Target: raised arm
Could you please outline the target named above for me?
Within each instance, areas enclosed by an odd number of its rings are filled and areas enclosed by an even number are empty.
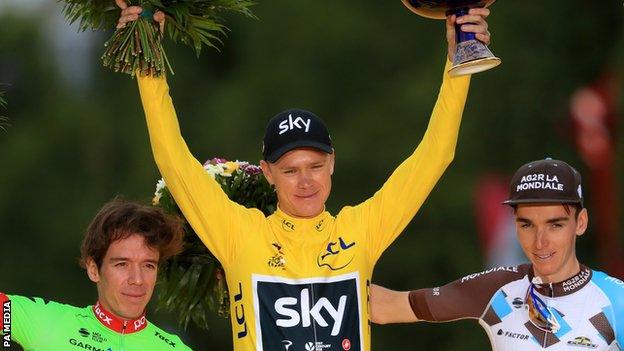
[[[393,173],[379,191],[358,207],[368,233],[368,240],[370,247],[371,260],[376,261],[385,249],[403,230],[419,209],[453,158],[455,151],[461,119],[468,92],[470,76],[451,78],[447,73],[451,63],[447,60],[438,97],[432,112],[427,129],[421,141],[415,150]],[[470,9],[472,14],[462,17],[462,21],[475,23],[467,26],[466,30],[477,32],[477,37],[489,43],[489,33],[484,19],[490,12],[486,9]],[[447,18],[447,34],[449,54],[455,50],[455,41],[454,16]]]
[[[175,110],[165,77],[147,77],[136,74],[142,103],[145,113],[152,149],[157,166],[176,202],[186,218],[202,241],[221,263],[225,265],[234,261],[237,245],[241,239],[238,234],[244,232],[246,227],[258,225],[258,221],[264,218],[260,211],[247,209],[230,200],[217,182],[208,175],[202,164],[194,158],[182,137]],[[117,5],[122,9],[117,28],[121,28],[129,22],[136,20],[143,10],[137,6],[127,6],[124,0],[116,0]],[[162,12],[156,12],[153,19],[159,23],[162,31],[164,27],[165,16]]]
[[[202,164],[193,157],[181,135],[175,111],[165,78],[137,77],[138,83],[145,114],[155,161],[168,187],[185,217],[207,247],[224,265],[234,260],[240,233],[248,226],[264,217],[260,211],[246,209],[229,199],[215,180],[208,175]]]

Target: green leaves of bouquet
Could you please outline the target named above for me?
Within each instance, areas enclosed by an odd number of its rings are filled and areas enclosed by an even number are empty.
[[[9,125],[8,122],[8,118],[4,116],[0,116],[0,129],[1,129],[6,131],[6,127],[10,126]],[[1,109],[5,109],[7,104],[5,99],[4,96],[5,93],[2,91],[0,91],[0,107]]]
[[[143,12],[138,20],[128,23],[124,28],[118,29],[106,43],[106,49],[102,57],[104,66],[118,72],[134,75],[138,69],[142,75],[160,76],[165,73],[166,67],[173,73],[162,45],[162,37],[157,24],[151,19],[155,11],[162,11],[166,18],[166,31],[174,42],[181,42],[191,47],[199,57],[203,45],[216,48],[217,43],[221,43],[220,37],[225,35],[226,28],[220,15],[227,12],[234,12],[253,17],[249,8],[254,3],[249,0],[124,0],[129,6],[136,5],[143,7]],[[93,30],[115,28],[121,10],[116,5],[115,0],[59,0],[65,2],[64,13],[70,24],[78,21],[81,32],[88,29]]]
[[[201,241],[187,222],[185,238],[185,249],[181,254],[164,263],[160,269],[158,285],[160,290],[158,296],[158,307],[177,314],[179,324],[186,329],[190,321],[204,329],[208,328],[207,316],[212,312],[224,317],[229,315],[229,296],[223,268]],[[257,208],[268,216],[276,210],[277,199],[275,193],[262,174],[259,167],[242,161],[231,161],[215,158],[203,164],[207,173],[217,181],[230,199],[248,208]],[[162,179],[157,184],[153,203],[168,212],[184,217]]]

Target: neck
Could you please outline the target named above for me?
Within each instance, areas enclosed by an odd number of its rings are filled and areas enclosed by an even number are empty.
[[[583,287],[591,280],[592,272],[588,267],[579,264],[578,270],[566,276],[565,278],[554,281],[545,281],[543,277],[533,275],[537,272],[530,271],[529,278],[535,285],[538,292],[544,296],[555,297],[568,295],[577,291]]]
[[[542,275],[536,271],[535,274],[541,279],[543,283],[558,283],[563,281],[577,274],[580,270],[580,264],[575,256],[573,257],[570,262],[563,267],[558,271],[552,274],[548,275]]]
[[[294,213],[292,213],[288,210],[286,210],[280,206],[278,202],[277,206],[280,211],[288,216],[293,218],[296,219],[309,219],[317,217],[325,211],[325,206],[317,213],[312,215],[306,216],[299,215]]]

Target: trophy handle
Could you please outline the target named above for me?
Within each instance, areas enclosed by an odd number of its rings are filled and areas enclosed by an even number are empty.
[[[456,50],[453,61],[453,65],[449,71],[450,76],[458,76],[467,75],[484,71],[498,66],[502,61],[492,53],[487,46],[480,41],[476,39],[475,33],[464,32],[460,29],[461,25],[455,23],[456,35]],[[465,7],[448,11],[447,15],[455,14],[458,18],[468,14],[469,8]]]

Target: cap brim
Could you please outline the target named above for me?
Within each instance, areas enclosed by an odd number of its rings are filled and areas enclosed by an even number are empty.
[[[275,162],[286,153],[294,149],[301,148],[312,148],[329,154],[333,154],[333,148],[329,145],[326,144],[308,140],[298,140],[287,144],[278,149],[274,151],[269,155],[266,156],[265,160],[271,163]]]
[[[582,201],[578,200],[551,199],[535,198],[530,199],[526,199],[508,200],[502,202],[501,204],[514,206],[513,205],[534,203],[537,204],[543,203],[547,204],[551,203],[574,204],[581,204],[582,206]]]

